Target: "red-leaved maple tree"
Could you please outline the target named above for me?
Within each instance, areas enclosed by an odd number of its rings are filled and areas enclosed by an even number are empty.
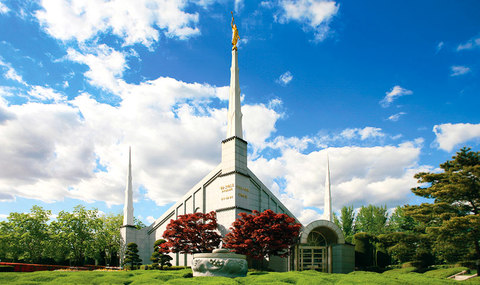
[[[175,220],[171,220],[162,236],[167,242],[160,245],[162,252],[187,253],[189,254],[194,253],[210,252],[218,246],[221,240],[221,236],[216,232],[217,226],[216,213],[213,211],[209,213],[197,213],[181,215]]]
[[[289,255],[288,249],[295,243],[299,235],[301,224],[297,223],[294,219],[285,214],[278,214],[269,209],[261,213],[254,210],[252,214],[240,213],[238,218],[233,223],[229,233],[224,237],[225,247],[231,249],[237,253],[247,255],[255,259],[262,259],[265,257],[275,256],[285,257]]]

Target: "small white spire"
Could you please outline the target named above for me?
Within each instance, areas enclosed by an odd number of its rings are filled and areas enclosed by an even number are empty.
[[[333,217],[331,203],[331,196],[330,177],[329,162],[328,151],[327,154],[327,158],[326,173],[325,186],[324,215],[324,219],[333,222]]]
[[[127,183],[125,191],[124,213],[123,225],[125,226],[128,225],[132,226],[134,225],[133,214],[133,200],[132,181],[131,160],[131,147],[129,147],[129,162],[128,166]]]
[[[243,139],[241,106],[240,95],[239,77],[238,58],[237,49],[236,47],[232,49],[231,77],[230,81],[229,98],[228,119],[228,123],[227,138],[235,136],[239,138]]]

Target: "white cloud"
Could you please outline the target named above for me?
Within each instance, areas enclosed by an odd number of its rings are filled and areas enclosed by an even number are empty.
[[[10,10],[4,3],[0,2],[0,14],[7,14]]]
[[[18,82],[22,84],[25,84],[25,82],[23,79],[10,64],[3,61],[2,61],[0,57],[0,67],[2,67],[6,69],[6,71],[3,76],[4,76],[4,78],[12,80]]]
[[[463,66],[451,66],[451,72],[450,76],[458,76],[466,74],[472,71],[471,70],[469,67]]]
[[[386,92],[386,96],[380,101],[381,106],[385,108],[389,106],[390,106],[391,103],[399,97],[412,94],[414,93],[410,90],[408,90],[398,85],[396,85],[388,92]]]
[[[243,118],[245,137],[247,141],[251,144],[254,149],[262,149],[266,147],[266,140],[276,131],[275,126],[276,121],[283,115],[273,109],[262,104],[257,104],[255,105],[246,105],[242,107]]]
[[[480,36],[476,36],[478,37],[475,37],[462,44],[458,45],[457,50],[457,51],[474,49],[475,48],[479,48],[480,46]]]
[[[444,42],[442,41],[438,43],[436,47],[436,53],[440,52],[444,46]]]
[[[341,131],[326,134],[320,131],[316,136],[310,138],[313,144],[321,148],[325,148],[332,145],[352,145],[357,144],[370,145],[373,143],[383,142],[388,136],[383,132],[381,128],[373,127],[367,127],[361,128],[347,128]]]
[[[419,139],[392,146],[356,147],[347,146],[328,149],[330,161],[333,209],[337,212],[342,206],[349,205],[357,206],[371,204],[381,205],[385,204],[393,206],[405,203],[411,193],[410,189],[417,184],[413,176],[418,171],[432,169],[427,166],[419,166],[418,162],[423,140]],[[326,150],[319,150],[304,154],[292,148],[283,151],[281,156],[270,159],[260,158],[251,162],[249,168],[268,186],[272,189],[279,189],[283,201],[290,210],[303,222],[307,222],[319,215],[314,211],[304,209],[310,207],[314,207],[322,210],[324,205],[324,191],[326,156]],[[279,183],[277,179],[283,179],[284,183]],[[285,184],[283,190],[281,184]]]
[[[290,71],[287,71],[281,75],[280,76],[276,81],[278,83],[284,86],[286,86],[293,78],[293,76]]]
[[[62,94],[59,93],[51,88],[39,86],[33,86],[31,90],[27,92],[29,94],[31,98],[37,99],[43,101],[53,100],[53,101],[57,102],[61,101],[66,100],[66,96]]]
[[[164,33],[167,37],[185,39],[200,33],[199,29],[195,26],[198,22],[199,17],[198,13],[192,13],[184,12],[187,6],[196,1],[176,0],[138,0],[134,1],[124,0],[99,0],[95,1],[73,0],[40,0],[41,10],[36,11],[36,16],[43,28],[53,37],[64,41],[73,40],[84,42],[106,32],[110,32],[124,40],[125,45],[140,43],[146,46],[150,46],[159,39],[159,30]],[[198,4],[208,4],[204,0]]]
[[[399,120],[400,117],[406,114],[405,112],[398,112],[400,113],[394,114],[388,117],[388,120],[395,122]]]
[[[149,224],[153,224],[151,223],[155,222],[156,218],[155,218],[152,216],[148,216],[147,215],[146,220],[148,223]]]
[[[265,9],[269,9],[273,8],[273,2],[269,1],[263,1],[258,4],[262,7],[267,8]]]
[[[236,12],[238,13],[242,8],[243,10],[244,4],[244,0],[234,0],[235,13]]]
[[[123,71],[128,67],[126,64],[125,55],[103,44],[93,48],[85,48],[85,52],[81,53],[71,48],[68,49],[66,58],[73,61],[87,65],[89,69],[84,75],[88,78],[90,83],[95,86],[100,87],[113,92],[120,92],[120,83],[117,79],[123,75]]]
[[[358,128],[349,128],[344,130],[340,133],[340,137],[346,139],[350,140],[353,139],[359,139],[364,140],[372,138],[384,137],[386,135],[382,132],[381,128],[371,127],[366,127],[362,129]]]
[[[324,40],[327,36],[330,30],[329,24],[330,24],[332,18],[338,13],[339,5],[335,1],[319,0],[280,0],[279,4],[282,10],[278,19],[280,23],[283,23],[291,21],[296,21],[313,30],[315,34],[315,40],[320,41]]]
[[[212,107],[211,100],[225,100],[227,87],[217,87],[206,84],[180,82],[172,78],[162,77],[152,80],[130,85],[121,79],[115,79],[117,88],[113,88],[121,100],[118,106],[98,102],[85,92],[72,100],[67,100],[54,90],[44,87],[32,87],[31,96],[52,100],[51,104],[30,101],[22,105],[7,105],[5,100],[0,100],[0,169],[0,200],[13,200],[16,196],[46,201],[55,201],[72,198],[88,201],[104,201],[108,204],[122,204],[123,200],[128,145],[132,145],[134,187],[138,190],[141,184],[146,190],[146,196],[160,205],[174,202],[210,170],[220,162],[220,142],[226,136],[226,108]],[[282,116],[263,104],[247,105],[242,108],[249,119],[243,120],[246,137],[254,147],[264,144],[264,140],[274,131],[275,121]],[[106,171],[98,171],[97,163],[101,164]],[[256,126],[255,120],[261,122],[262,128]],[[136,200],[140,194],[136,191],[134,195]],[[267,105],[276,106],[278,102]],[[111,69],[120,72],[120,68]]]
[[[292,148],[301,151],[305,150],[308,146],[310,144],[314,142],[313,139],[312,139],[307,136],[306,136],[302,138],[292,137],[286,138],[282,136],[278,136],[270,143],[266,145],[271,148],[276,149],[284,150]]]
[[[7,105],[4,99],[0,97],[0,125],[5,124],[6,122],[15,118],[15,115],[7,109]],[[0,198],[1,200],[1,196]]]
[[[318,213],[317,211],[310,209],[303,209],[297,217],[304,226],[305,226],[312,222],[320,219],[324,219],[323,215]]]
[[[436,143],[438,144],[438,148],[450,152],[456,147],[461,144],[465,143],[474,139],[480,139],[480,124],[461,123],[455,124],[447,123],[447,124],[434,125],[433,131],[436,136]]]

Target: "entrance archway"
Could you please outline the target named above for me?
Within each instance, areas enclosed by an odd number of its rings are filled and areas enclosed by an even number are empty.
[[[311,223],[306,227],[304,229],[300,237],[300,244],[297,246],[295,268],[297,270],[310,270],[312,269],[324,272],[332,272],[332,245],[345,243],[344,237],[342,232],[338,226],[331,222],[326,220],[318,220]]]

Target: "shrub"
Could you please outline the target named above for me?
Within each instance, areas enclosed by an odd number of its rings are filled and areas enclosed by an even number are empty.
[[[355,251],[355,266],[362,268],[372,266],[374,265],[374,247],[373,243],[376,237],[367,233],[362,232],[354,235]]]
[[[183,278],[193,278],[193,273],[191,272],[185,274],[184,273]]]
[[[191,269],[191,267],[187,266],[173,266],[169,267],[165,267],[164,270],[180,270],[187,269]]]
[[[12,266],[4,265],[0,265],[0,272],[14,272],[14,267]]]

